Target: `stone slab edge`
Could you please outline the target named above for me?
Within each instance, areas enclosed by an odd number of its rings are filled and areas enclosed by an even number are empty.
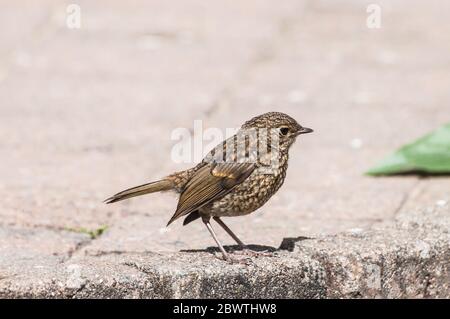
[[[253,258],[250,265],[229,264],[216,258],[213,249],[206,250],[163,254],[143,252],[91,252],[87,247],[67,260],[56,262],[45,269],[29,271],[24,268],[24,274],[0,279],[0,298],[7,298],[381,298],[450,298],[450,209],[448,205],[444,207],[431,207],[423,211],[404,213],[392,220],[382,222],[368,229],[355,229],[332,236],[313,238],[285,238],[275,256]]]

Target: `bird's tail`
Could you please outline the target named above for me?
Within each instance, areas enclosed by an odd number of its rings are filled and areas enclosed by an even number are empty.
[[[116,194],[103,201],[107,204],[112,203],[133,197],[155,192],[171,190],[174,189],[174,184],[171,180],[167,179],[162,180],[145,184],[127,189]]]

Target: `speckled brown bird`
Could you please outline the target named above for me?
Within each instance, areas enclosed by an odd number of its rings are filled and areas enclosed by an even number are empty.
[[[201,217],[222,253],[225,260],[232,261],[219,241],[210,223],[211,216],[241,247],[246,248],[243,243],[226,225],[220,217],[242,216],[253,212],[266,203],[269,199],[283,185],[288,165],[289,149],[300,134],[311,133],[312,129],[300,126],[292,117],[280,112],[270,112],[255,117],[244,123],[237,133],[218,145],[205,157],[201,163],[190,169],[172,174],[158,181],[145,184],[125,190],[105,200],[107,204],[137,196],[162,191],[174,191],[180,194],[177,209],[167,225],[181,217],[186,216],[183,226]]]

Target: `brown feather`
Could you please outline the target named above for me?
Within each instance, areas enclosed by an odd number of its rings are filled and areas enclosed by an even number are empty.
[[[252,163],[212,163],[204,166],[198,170],[187,184],[180,197],[177,209],[167,225],[171,224],[175,220],[180,217],[188,214],[199,209],[212,201],[224,196],[232,190],[232,188],[244,181],[253,171],[256,166]]]
[[[198,211],[195,211],[191,213],[184,219],[183,223],[183,227],[184,226],[201,217]]]
[[[155,192],[164,191],[170,190],[174,188],[174,185],[172,181],[167,179],[162,180],[145,184],[127,189],[112,196],[104,201],[106,204],[112,203],[133,197],[142,195]]]

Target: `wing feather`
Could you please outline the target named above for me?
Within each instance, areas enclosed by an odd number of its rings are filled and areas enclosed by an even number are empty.
[[[241,183],[252,173],[256,166],[252,163],[213,163],[204,166],[198,170],[188,183],[180,196],[179,202],[176,211],[170,220],[168,225],[178,218],[197,210],[207,204],[224,196],[232,190],[237,185]]]

